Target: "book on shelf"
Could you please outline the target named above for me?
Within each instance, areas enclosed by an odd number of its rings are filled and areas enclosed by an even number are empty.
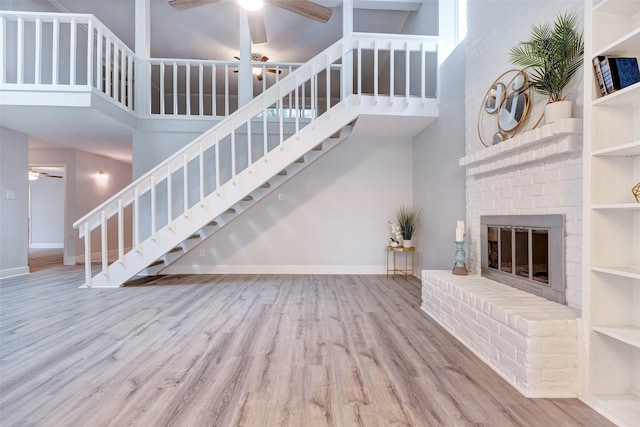
[[[593,58],[593,64],[594,70],[600,91],[600,95],[603,96],[608,94],[605,84],[600,64],[600,61],[604,60],[604,56],[597,56]]]
[[[593,60],[594,69],[600,90],[601,95],[606,95],[618,90],[625,88],[634,84],[640,82],[640,71],[637,58],[629,57],[596,56]]]

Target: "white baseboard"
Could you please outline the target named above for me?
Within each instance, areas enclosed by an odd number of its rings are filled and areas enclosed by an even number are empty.
[[[29,246],[30,249],[60,249],[64,248],[64,244],[62,243],[31,243]]]
[[[161,274],[317,274],[376,275],[386,274],[386,270],[384,266],[378,265],[213,265],[215,266],[201,265],[192,266],[184,265],[172,265],[163,270]]]
[[[19,276],[29,274],[30,272],[28,265],[23,267],[20,267],[1,270],[0,271],[0,279],[2,279]]]

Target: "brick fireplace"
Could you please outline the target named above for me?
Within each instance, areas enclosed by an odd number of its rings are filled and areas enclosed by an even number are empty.
[[[450,271],[423,271],[422,309],[527,397],[576,397],[577,389],[578,329],[581,303],[582,199],[582,119],[565,119],[521,134],[497,145],[470,153],[459,161],[461,166],[466,168],[466,245],[468,276],[453,276]],[[482,264],[489,264],[488,254],[483,255],[483,247],[489,238],[488,218],[490,223],[497,218],[507,218],[503,231],[498,225],[491,232],[503,233],[505,248],[516,258],[515,248],[507,247],[526,235],[528,251],[551,235],[537,235],[556,226],[535,222],[527,225],[510,222],[515,218],[543,218],[562,223],[555,231],[556,251],[543,262],[527,254],[527,263],[522,256],[518,266],[511,262],[517,259],[498,259],[502,264],[491,273],[511,272],[511,276],[527,276],[528,282],[522,289],[536,282],[546,287],[544,276],[554,270],[554,294],[549,300],[537,295],[543,292],[527,292],[498,282],[495,275],[481,276]],[[548,271],[542,272],[544,262]]]

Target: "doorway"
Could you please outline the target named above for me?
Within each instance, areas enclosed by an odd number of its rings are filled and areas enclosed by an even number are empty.
[[[29,265],[31,272],[53,265],[61,265],[63,261],[66,211],[66,167],[62,165],[29,165],[29,225],[28,229]]]

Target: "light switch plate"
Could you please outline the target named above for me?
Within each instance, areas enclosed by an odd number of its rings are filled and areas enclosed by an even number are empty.
[[[16,198],[16,194],[15,190],[7,190],[6,193],[6,199],[9,200],[15,200]]]

